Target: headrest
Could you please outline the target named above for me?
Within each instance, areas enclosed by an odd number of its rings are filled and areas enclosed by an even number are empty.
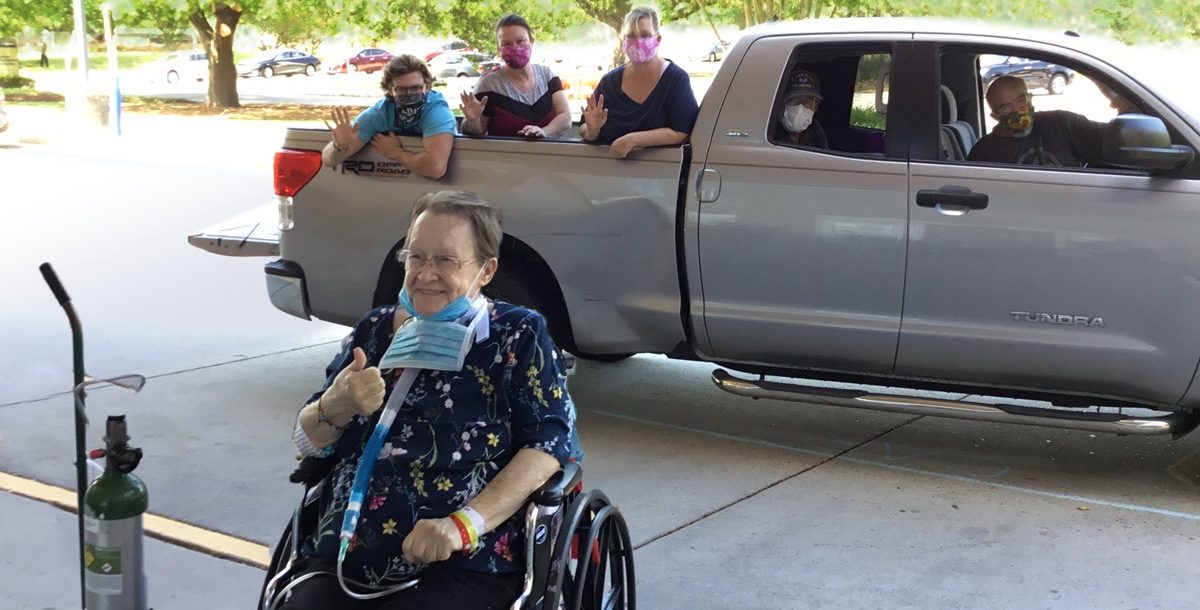
[[[956,99],[951,89],[945,85],[940,85],[941,95],[941,115],[943,124],[949,124],[957,121],[957,104]]]

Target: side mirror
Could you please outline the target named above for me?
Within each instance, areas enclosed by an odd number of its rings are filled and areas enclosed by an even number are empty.
[[[1128,169],[1155,170],[1174,170],[1184,167],[1195,158],[1195,150],[1188,146],[1172,144],[1166,127],[1160,118],[1139,114],[1126,114],[1114,118],[1108,125],[1105,131],[1102,152],[1102,162],[1109,166]]]

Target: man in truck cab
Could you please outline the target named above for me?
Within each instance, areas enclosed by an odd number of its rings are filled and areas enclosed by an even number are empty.
[[[350,122],[348,109],[340,106],[332,111],[332,139],[322,151],[322,160],[328,167],[335,167],[369,143],[375,147],[377,153],[401,163],[415,173],[433,179],[441,178],[446,172],[455,132],[455,120],[448,104],[441,93],[430,89],[434,79],[426,64],[415,56],[405,54],[394,57],[384,69],[381,84],[385,96]],[[417,152],[406,149],[401,142],[399,135],[415,135],[423,138],[423,151]]]
[[[1084,167],[1099,164],[1105,124],[1092,121],[1081,115],[1066,111],[1035,112],[1031,97],[1023,80],[1012,76],[1003,76],[996,79],[985,93],[992,117],[999,122],[992,132],[982,137],[971,150],[968,156],[968,161],[1030,165],[1068,167]]]

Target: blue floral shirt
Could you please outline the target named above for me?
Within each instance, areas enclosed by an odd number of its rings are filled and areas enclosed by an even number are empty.
[[[407,579],[421,569],[405,560],[400,546],[417,520],[446,517],[479,493],[521,448],[541,450],[564,464],[572,451],[574,416],[567,393],[564,364],[550,337],[544,317],[531,309],[496,301],[490,313],[489,337],[473,344],[459,372],[421,370],[392,424],[364,500],[361,517],[343,567],[347,578],[380,587]],[[357,416],[330,449],[338,462],[322,482],[319,526],[306,545],[307,555],[328,560],[336,560],[339,531],[358,460],[382,409],[369,417]],[[508,573],[524,569],[522,511],[482,537],[473,554],[456,553],[441,566],[477,572]],[[339,372],[353,361],[353,348],[363,347],[370,366],[377,365],[392,339],[395,305],[377,308],[358,323],[328,367],[325,387],[308,400],[316,400],[332,383]],[[389,397],[400,376],[399,370],[383,372]]]

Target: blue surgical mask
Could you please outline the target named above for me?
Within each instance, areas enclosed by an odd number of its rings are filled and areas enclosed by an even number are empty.
[[[487,305],[481,294],[474,302],[466,301],[467,310],[449,319],[436,319],[432,317],[412,317],[399,328],[379,364],[379,368],[414,368],[432,370],[457,371],[462,369],[466,355],[471,346],[477,324],[485,321]],[[448,316],[447,307],[437,313],[437,317]],[[471,313],[471,321],[459,319]]]
[[[481,310],[486,310],[486,303],[481,294],[474,299],[469,299],[465,293],[431,315],[423,315],[418,312],[406,287],[399,292],[399,303],[411,317],[396,332],[379,365],[380,368],[415,368],[452,371],[461,370],[471,343],[472,332],[479,320]],[[485,269],[481,268],[472,281],[473,286]],[[471,321],[461,319],[474,311]]]
[[[406,287],[401,289],[398,297],[399,303],[410,316],[423,320],[438,321],[454,321],[466,314],[471,309],[472,301],[464,294],[448,304],[439,311],[427,316],[417,312]]]

